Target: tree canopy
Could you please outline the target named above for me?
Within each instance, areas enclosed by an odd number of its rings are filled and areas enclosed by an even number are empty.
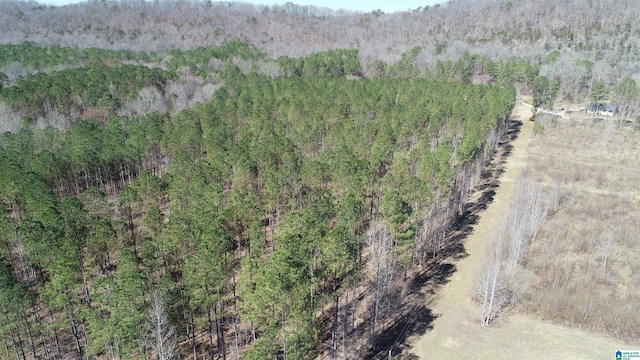
[[[55,351],[50,345],[63,336],[72,340],[79,356],[140,357],[148,348],[147,316],[160,290],[168,320],[158,332],[166,335],[170,329],[188,329],[178,335],[182,353],[191,350],[224,357],[231,348],[228,337],[250,336],[250,345],[240,350],[246,358],[266,358],[286,352],[289,358],[305,358],[318,347],[323,329],[318,315],[329,301],[338,312],[341,298],[357,283],[370,294],[370,287],[391,286],[390,282],[364,277],[371,225],[384,230],[392,240],[394,259],[378,258],[392,277],[398,264],[407,267],[421,260],[424,246],[415,235],[423,220],[442,202],[461,198],[474,167],[481,166],[496,134],[504,130],[506,117],[516,98],[512,88],[422,79],[401,72],[383,79],[361,79],[357,53],[345,50],[315,54],[303,59],[276,59],[287,75],[279,78],[253,71],[246,73],[230,62],[218,74],[225,84],[207,101],[174,115],[153,113],[141,117],[119,116],[113,111],[119,99],[128,97],[144,86],[163,87],[173,73],[141,66],[94,63],[81,67],[25,77],[1,92],[10,105],[36,112],[43,106],[73,107],[76,96],[82,99],[82,106],[107,106],[112,110],[104,120],[77,120],[68,131],[27,126],[15,134],[4,134],[0,142],[0,198],[4,204],[0,277],[0,301],[11,302],[22,291],[42,300],[55,316],[51,320],[32,314],[20,323],[20,316],[34,305],[20,301],[6,308],[8,320],[0,331],[0,342],[19,346],[10,333],[34,332],[41,322],[50,325],[34,351]],[[224,54],[207,53],[203,48],[189,53],[173,52],[173,61],[205,66],[207,56],[231,57],[246,50],[248,59],[258,56],[239,44],[231,44]],[[383,316],[382,305],[376,305],[376,321]],[[195,333],[207,335],[197,341]]]

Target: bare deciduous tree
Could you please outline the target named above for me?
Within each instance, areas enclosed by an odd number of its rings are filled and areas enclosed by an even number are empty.
[[[391,288],[392,282],[396,268],[395,264],[395,260],[392,253],[393,247],[393,240],[390,232],[386,224],[382,223],[372,222],[366,236],[366,243],[369,256],[368,266],[371,285],[371,295],[372,293],[370,308],[371,324],[370,343],[374,342],[377,335],[378,327],[379,322],[383,319],[388,307],[391,293]]]
[[[157,291],[153,291],[151,295],[151,301],[149,311],[149,318],[147,323],[146,332],[143,338],[144,345],[152,349],[154,355],[157,360],[170,360],[175,358],[177,343],[175,331],[174,327],[169,323],[168,314],[165,301]]]
[[[20,128],[20,114],[17,113],[11,110],[11,108],[0,101],[0,119],[3,119],[0,122],[0,134],[7,131],[12,132],[17,132]]]
[[[507,284],[505,280],[505,274],[503,270],[502,265],[497,257],[493,257],[490,263],[483,272],[479,280],[479,288],[475,298],[482,303],[481,321],[483,325],[488,325],[497,318],[506,304],[508,299],[507,290]]]
[[[601,258],[602,270],[603,274],[606,273],[608,257],[609,257],[609,251],[612,244],[613,244],[614,238],[613,234],[609,232],[604,232],[606,233],[601,234],[599,248],[601,252]]]
[[[527,290],[522,284],[526,279],[527,273],[522,271],[521,265],[531,246],[546,216],[549,203],[541,185],[526,177],[521,177],[518,182],[508,214],[497,231],[493,254],[488,255],[488,261],[479,279],[474,298],[478,303],[482,304],[481,320],[484,325],[488,325],[497,318],[503,309],[510,304],[519,301]]]

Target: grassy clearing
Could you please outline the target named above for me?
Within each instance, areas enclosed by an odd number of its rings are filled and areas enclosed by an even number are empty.
[[[535,169],[533,162],[537,161],[550,169],[562,166],[562,162],[552,160],[550,156],[564,157],[568,150],[564,148],[551,151],[554,142],[564,145],[562,138],[567,130],[581,131],[587,137],[589,128],[568,124],[545,125],[542,133],[534,134],[534,123],[528,121],[532,111],[526,106],[518,105],[513,112],[513,118],[523,122],[520,135],[511,143],[512,151],[503,168],[499,186],[485,210],[479,213],[479,222],[473,226],[473,231],[463,241],[467,256],[453,263],[455,270],[449,282],[431,296],[425,288],[425,303],[434,319],[430,327],[409,337],[410,350],[394,358],[407,359],[443,359],[447,358],[502,359],[604,359],[613,357],[617,349],[637,348],[638,340],[621,341],[601,333],[606,330],[600,322],[585,323],[558,316],[562,310],[554,305],[554,301],[565,305],[568,315],[581,309],[570,304],[582,298],[568,294],[568,287],[552,291],[548,285],[550,274],[561,274],[572,283],[583,286],[577,288],[583,295],[601,291],[603,295],[594,299],[590,319],[616,319],[609,313],[601,316],[602,307],[594,307],[597,301],[605,298],[607,292],[593,286],[597,281],[583,282],[589,274],[576,267],[571,274],[559,271],[570,267],[566,264],[582,256],[591,262],[596,273],[602,266],[602,259],[595,250],[588,256],[583,243],[566,239],[562,229],[571,229],[566,224],[574,224],[576,233],[588,229],[572,219],[567,220],[565,216],[584,217],[584,222],[591,224],[590,218],[596,214],[608,218],[619,216],[627,206],[616,202],[607,203],[609,187],[595,188],[587,176],[581,184],[562,182],[545,171]],[[560,191],[561,201],[549,214],[522,263],[533,279],[529,294],[520,304],[509,309],[489,326],[481,326],[481,308],[472,299],[478,275],[482,269],[493,240],[502,220],[507,216],[518,180],[523,170],[529,172],[529,178],[544,183],[547,191]],[[610,273],[624,274],[630,285],[616,286],[621,298],[631,299],[639,287],[631,286],[631,278],[640,271],[632,266],[640,262],[630,256],[623,258],[628,267],[620,265],[623,257],[614,255],[620,249],[617,242],[611,246],[607,268]],[[609,210],[585,212],[568,205],[581,202],[578,192],[598,204],[604,202]],[[624,129],[612,132],[614,139],[620,136],[631,144],[635,135]],[[637,205],[637,199],[630,198],[629,189],[619,193],[618,200]],[[621,144],[614,144],[621,147],[616,156],[636,155]],[[632,318],[618,318],[618,323],[639,323]],[[545,238],[556,239],[552,242],[557,248],[545,246]],[[627,235],[620,244],[637,243]],[[606,157],[606,152],[602,151],[591,158]],[[617,227],[613,234],[627,234]],[[621,186],[612,180],[603,183]],[[565,160],[579,163],[575,157]],[[584,143],[576,136],[574,143]],[[587,141],[582,149],[590,149]],[[623,300],[616,300],[614,304],[623,304]],[[586,332],[584,328],[600,330]],[[626,222],[619,218],[619,225]],[[551,255],[539,252],[543,249]]]
[[[537,313],[540,317],[585,329],[589,329],[632,342],[640,342],[640,260],[640,133],[627,127],[617,127],[610,121],[596,123],[567,121],[550,119],[543,124],[545,128],[532,139],[529,149],[529,170],[532,177],[554,191],[561,192],[562,201],[547,218],[532,246],[523,267],[536,275],[537,281],[527,300],[520,307],[521,311]]]

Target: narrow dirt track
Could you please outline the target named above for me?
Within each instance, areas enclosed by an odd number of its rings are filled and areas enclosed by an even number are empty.
[[[625,344],[613,339],[572,328],[556,325],[531,316],[519,314],[506,314],[495,324],[489,327],[480,326],[480,307],[471,301],[475,282],[483,264],[483,258],[491,238],[508,210],[517,178],[527,166],[527,148],[533,133],[533,123],[528,121],[532,109],[520,103],[513,109],[512,120],[523,122],[519,136],[511,142],[510,154],[503,166],[504,171],[499,178],[500,186],[496,187],[493,199],[485,210],[479,213],[480,219],[473,227],[473,232],[463,240],[465,251],[468,256],[451,264],[456,268],[448,283],[429,302],[428,307],[435,318],[431,329],[422,334],[415,334],[407,339],[406,344],[411,347],[409,351],[401,354],[396,358],[409,359],[579,359],[614,359],[616,349],[639,349],[638,345]]]

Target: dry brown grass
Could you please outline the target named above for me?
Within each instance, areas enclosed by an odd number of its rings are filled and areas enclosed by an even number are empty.
[[[608,121],[595,123],[556,119],[545,121],[544,128],[529,144],[529,167],[531,176],[551,190],[562,194],[562,200],[546,220],[532,246],[524,264],[525,269],[537,275],[537,282],[529,297],[519,308],[524,311],[537,313],[541,317],[581,328],[594,330],[629,341],[640,341],[640,195],[640,132],[634,132],[630,127],[618,127]]]
[[[562,358],[576,360],[612,358],[616,349],[636,348],[637,342],[624,342],[601,334],[560,325],[551,321],[546,321],[542,312],[525,312],[526,308],[521,305],[516,306],[523,312],[508,311],[490,326],[482,326],[480,319],[481,308],[472,299],[473,291],[477,284],[477,276],[481,271],[496,232],[515,199],[513,195],[520,175],[527,167],[529,146],[533,137],[533,123],[528,120],[531,115],[530,107],[518,104],[512,113],[514,119],[523,121],[520,135],[513,140],[511,155],[507,159],[492,201],[488,203],[485,210],[479,213],[479,220],[469,235],[463,240],[465,252],[468,256],[454,262],[455,271],[450,281],[429,298],[426,304],[435,318],[432,329],[428,329],[414,335],[407,342],[412,345],[411,351],[398,359],[445,359],[449,358],[472,359],[516,359],[530,360]],[[562,209],[566,202],[574,201],[564,185],[548,183],[547,189],[554,199],[561,200],[558,206],[549,213],[550,217]],[[523,270],[524,278],[534,291],[541,278],[532,272]],[[565,278],[570,278],[570,274],[562,268],[556,270],[558,282],[563,283]],[[533,301],[531,295],[521,301]],[[554,262],[550,261],[547,266],[552,269]],[[553,294],[548,293],[549,298],[554,301]],[[564,242],[553,242],[564,247]],[[549,253],[557,253],[549,249]]]
[[[604,192],[617,192],[640,197],[640,133],[629,127],[616,127],[613,120],[609,120],[595,124],[554,118],[541,121],[544,129],[535,136],[529,150],[529,165],[539,181],[546,183],[556,182],[589,190],[600,189]]]

